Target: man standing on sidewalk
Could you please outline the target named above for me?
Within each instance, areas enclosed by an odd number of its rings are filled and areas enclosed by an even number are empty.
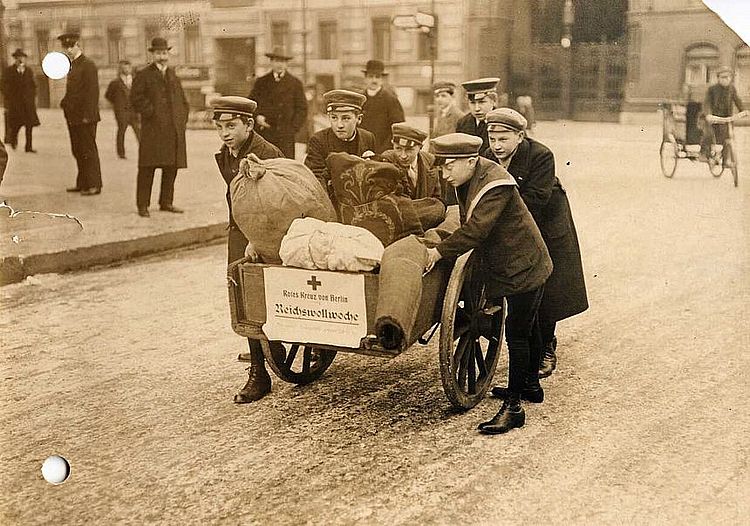
[[[21,127],[25,127],[25,152],[36,153],[32,145],[32,128],[40,124],[35,105],[36,88],[33,71],[25,63],[27,55],[20,47],[13,52],[14,63],[5,69],[2,80],[2,90],[6,112],[6,136],[4,142],[11,145],[14,150],[17,146],[18,134]]]
[[[58,37],[65,52],[71,61],[71,67],[67,80],[65,94],[60,104],[63,109],[69,132],[72,152],[76,160],[78,170],[75,187],[67,188],[68,192],[78,192],[87,196],[101,194],[102,184],[100,163],[96,141],[96,130],[100,117],[98,103],[99,97],[98,71],[95,64],[83,54],[79,42],[80,37],[77,33],[67,32]]]
[[[392,124],[405,121],[404,111],[395,93],[390,89],[384,86],[385,78],[388,74],[382,61],[378,60],[369,60],[362,71],[366,78],[365,102],[362,109],[363,116],[361,126],[375,135],[376,140],[375,153],[379,154],[392,147]]]
[[[271,71],[257,79],[248,98],[257,102],[257,113],[256,120],[258,127],[257,131],[269,142],[281,149],[285,157],[291,159],[295,158],[295,134],[304,124],[307,118],[307,102],[301,81],[287,71],[288,62],[293,58],[286,54],[281,47],[277,46],[269,53],[265,53],[271,62]]]
[[[133,80],[131,63],[127,60],[123,60],[119,62],[119,70],[117,78],[113,79],[110,83],[105,94],[105,98],[112,104],[117,124],[116,146],[118,157],[122,159],[126,158],[125,153],[124,140],[126,131],[129,126],[132,127],[137,139],[140,139],[140,125],[138,120],[138,116],[133,110],[130,100],[130,94]]]
[[[187,168],[185,131],[189,113],[189,106],[180,82],[173,68],[168,67],[169,53],[170,47],[164,38],[156,37],[148,50],[153,56],[152,62],[135,76],[132,87],[131,98],[132,106],[141,116],[141,138],[139,146],[137,185],[137,204],[138,212],[141,217],[150,217],[149,208],[154,175],[156,168],[161,168],[160,210],[180,214],[184,211],[173,206],[174,186],[178,168]]]

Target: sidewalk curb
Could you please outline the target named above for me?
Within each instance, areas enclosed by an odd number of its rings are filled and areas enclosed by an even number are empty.
[[[204,244],[223,238],[227,236],[227,222],[190,228],[132,239],[110,242],[97,245],[72,249],[51,253],[4,257],[0,259],[0,286],[22,281],[28,276],[44,273],[59,273],[85,269],[90,267],[115,263],[143,256],[185,247]]]

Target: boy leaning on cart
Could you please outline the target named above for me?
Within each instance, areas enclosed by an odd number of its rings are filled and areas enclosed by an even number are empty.
[[[540,232],[521,197],[514,179],[502,166],[479,156],[482,138],[461,133],[453,133],[433,139],[431,145],[438,164],[442,165],[442,176],[454,190],[460,211],[461,226],[434,248],[428,249],[428,270],[440,259],[455,257],[474,249],[485,276],[485,289],[490,305],[497,305],[505,297],[508,305],[505,332],[509,355],[509,378],[506,398],[497,414],[490,421],[481,423],[478,429],[485,434],[499,434],[524,425],[525,415],[520,400],[543,401],[543,391],[539,383],[538,373],[541,345],[537,316],[545,282],[552,272],[552,263]]]
[[[229,185],[239,170],[240,161],[249,154],[254,154],[261,159],[280,158],[284,156],[281,150],[253,131],[254,117],[257,106],[255,101],[243,97],[233,96],[224,96],[214,100],[212,104],[213,118],[217,132],[223,144],[220,150],[215,156],[219,170],[227,186],[226,196],[229,209],[228,263],[241,259],[246,255],[253,256],[255,250],[232,219]],[[247,383],[234,397],[234,403],[249,403],[260,399],[271,391],[271,379],[266,367],[261,345],[257,340],[248,339],[250,367],[248,367],[249,375]]]

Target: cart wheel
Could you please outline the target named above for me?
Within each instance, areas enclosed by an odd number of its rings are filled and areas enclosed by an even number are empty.
[[[284,381],[301,385],[310,383],[320,378],[332,363],[336,355],[336,351],[318,349],[314,347],[297,344],[290,344],[282,342],[261,340],[264,355],[268,364],[277,376]]]
[[[503,334],[504,324],[505,304],[489,309],[485,312],[486,303],[484,283],[480,272],[473,270],[475,258],[471,258],[471,251],[458,258],[450,276],[442,309],[439,356],[442,382],[446,396],[455,407],[469,410],[481,401],[491,384],[499,356]]]
[[[711,152],[708,158],[709,169],[712,175],[716,178],[720,177],[724,170],[724,166],[722,160],[722,152]]]
[[[673,142],[667,141],[662,141],[660,149],[660,162],[663,175],[668,178],[672,178],[675,172],[678,158],[677,157],[677,146]]]
[[[737,159],[733,148],[733,144],[727,141],[724,146],[725,153],[725,157],[730,164],[730,169],[732,173],[734,186],[737,187],[738,185],[738,172]]]

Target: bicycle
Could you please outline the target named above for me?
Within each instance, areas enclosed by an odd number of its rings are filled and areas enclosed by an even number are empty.
[[[749,111],[743,111],[728,117],[720,117],[713,115],[705,115],[706,122],[711,125],[718,124],[727,124],[727,136],[722,145],[712,145],[711,155],[709,157],[709,164],[715,164],[721,167],[720,174],[726,166],[732,173],[734,186],[738,187],[738,162],[734,138],[734,121],[735,121],[750,115]],[[721,149],[714,149],[713,146],[721,146]]]

